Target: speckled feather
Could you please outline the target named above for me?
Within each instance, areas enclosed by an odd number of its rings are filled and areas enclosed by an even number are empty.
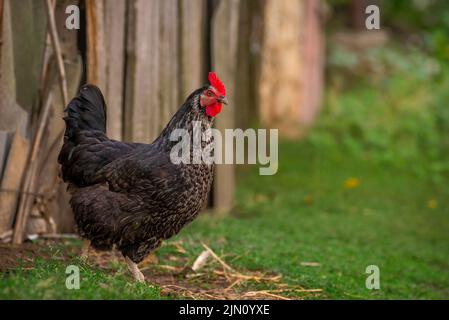
[[[206,87],[201,88],[192,93],[171,120],[158,138],[151,144],[128,143],[111,140],[105,134],[106,115],[104,101],[99,89],[91,85],[82,87],[79,94],[66,108],[66,131],[63,145],[58,160],[61,165],[63,179],[68,183],[72,197],[70,203],[73,209],[77,226],[82,237],[89,239],[94,248],[108,250],[115,246],[126,256],[136,263],[141,261],[164,240],[178,233],[185,225],[193,220],[206,203],[213,177],[213,165],[201,164],[173,164],[170,160],[170,150],[175,143],[169,140],[170,133],[177,128],[184,128],[192,132],[192,121],[201,121],[203,130],[212,126],[213,118],[206,115],[199,103],[199,96]]]

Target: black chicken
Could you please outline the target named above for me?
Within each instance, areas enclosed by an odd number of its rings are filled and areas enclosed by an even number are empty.
[[[193,220],[205,204],[213,176],[213,164],[174,164],[170,159],[170,152],[177,141],[171,141],[170,136],[174,129],[186,129],[192,137],[193,121],[200,121],[203,130],[211,127],[214,117],[221,111],[222,103],[227,104],[224,85],[212,71],[209,75],[209,84],[193,92],[173,117],[157,139],[152,144],[130,143],[111,140],[106,135],[106,105],[101,91],[93,85],[85,85],[66,108],[64,142],[58,158],[61,168],[63,180],[68,183],[68,189],[72,196],[70,202],[79,232],[82,237],[89,240],[92,247],[101,250],[110,250],[114,246],[123,254],[130,270],[137,281],[144,281],[144,277],[136,265],[165,240],[178,233],[182,227]],[[205,143],[212,143],[212,139]]]

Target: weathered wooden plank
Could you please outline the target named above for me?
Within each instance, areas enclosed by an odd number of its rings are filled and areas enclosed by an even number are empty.
[[[238,116],[235,120],[238,128],[247,128],[258,124],[258,107],[257,95],[259,74],[260,70],[261,50],[263,30],[263,23],[262,19],[263,15],[264,1],[255,0],[240,1],[240,9],[237,68],[236,67],[235,82],[236,89],[235,91],[236,99],[239,103]]]
[[[10,4],[11,3],[7,0],[3,2],[2,19],[2,26],[1,24],[2,31],[1,38],[2,42],[0,47],[1,51],[0,59],[0,91],[6,92],[10,95],[15,99],[15,88],[16,84],[14,66],[14,59],[12,21]],[[2,101],[4,100],[0,99],[0,107],[3,106]],[[2,111],[2,115],[4,115],[4,110],[0,109]]]
[[[0,69],[0,130],[15,132],[18,128],[23,136],[25,136],[27,131],[28,113],[17,104],[16,99],[16,85],[15,56],[13,41],[13,21],[11,11],[11,5],[10,1],[6,0],[3,4],[2,38]]]
[[[127,14],[126,18],[125,51],[125,58],[126,62],[125,67],[125,92],[123,110],[124,117],[123,130],[123,135],[125,140],[132,140],[134,135],[133,128],[133,112],[135,85],[136,62],[137,58],[136,49],[136,29],[137,31],[136,22],[136,0],[131,0],[126,3],[126,8]]]
[[[178,0],[166,0],[160,2],[160,35],[159,56],[160,63],[159,76],[161,97],[160,108],[161,117],[158,126],[158,135],[163,128],[177,110],[181,104],[179,92],[180,76],[180,71],[179,64],[180,60],[179,39],[178,31],[179,27],[178,6]]]
[[[10,146],[10,133],[6,131],[0,131],[0,182],[1,182],[3,174],[3,170],[5,166]]]
[[[180,0],[180,40],[181,44],[180,53],[180,70],[181,82],[179,91],[180,93],[180,100],[182,101],[194,90],[200,87],[205,81],[204,77],[205,71],[205,59],[204,55],[205,45],[205,26],[206,4],[204,0]]]
[[[278,128],[282,134],[295,137],[298,133],[300,116],[299,111],[303,93],[302,80],[303,65],[301,57],[301,52],[302,8],[301,1],[285,1],[267,0],[263,18],[264,28],[264,34],[261,58],[261,69],[259,91],[259,108],[262,125],[267,127]]]
[[[128,140],[150,143],[160,132],[160,72],[159,45],[160,47],[160,15],[161,1],[155,1],[135,0],[127,3],[128,7],[127,58],[126,72],[127,78],[126,82],[125,109],[125,138]]]
[[[320,108],[324,81],[324,64],[325,42],[323,37],[322,4],[320,0],[307,0],[302,2],[304,15],[303,13],[302,51],[303,63],[304,64],[302,76],[303,94],[299,113],[300,123],[306,126],[311,125]]]
[[[22,178],[27,162],[27,160],[30,144],[18,131],[14,135],[10,150],[1,184],[2,192],[0,192],[0,234],[12,228],[17,206],[20,186],[21,186]]]
[[[234,128],[234,115],[235,110],[238,106],[235,97],[235,76],[237,61],[238,35],[239,13],[240,0],[227,0],[220,2],[212,22],[212,63],[214,71],[218,74],[227,87],[227,97],[229,101],[229,106],[224,106],[223,110],[216,120],[216,128],[220,130],[224,137],[224,129],[229,128]],[[222,165],[216,165],[214,184],[214,210],[218,213],[225,213],[232,209],[233,204],[235,180],[235,173],[233,165]],[[223,147],[231,142],[226,140]]]
[[[151,141],[157,137],[160,133],[159,127],[161,126],[160,93],[161,84],[160,81],[160,58],[161,60],[159,48],[161,37],[160,32],[161,18],[160,16],[161,0],[153,1],[150,8],[149,6],[151,21],[147,28],[149,28],[149,33],[146,55],[150,56],[148,68],[150,68],[149,81],[151,88],[149,92],[149,101],[140,101],[141,107],[147,108],[147,115],[145,126],[149,128],[148,133],[147,142]],[[140,90],[146,90],[148,89],[142,88]],[[146,60],[144,58],[140,60]]]
[[[105,1],[87,0],[86,5],[87,27],[87,82],[97,85],[103,91],[107,105],[107,132],[110,137],[114,139],[122,139],[122,123],[124,67],[125,33],[125,25],[126,3],[120,0]]]
[[[42,65],[46,33],[46,12],[45,1],[23,0],[25,1],[9,1],[10,12],[12,24],[11,25],[13,39],[12,44],[14,52],[14,69],[16,81],[16,100],[19,105],[27,111],[31,111],[36,101],[39,85],[41,65]]]
[[[105,34],[105,44],[106,48],[105,52],[107,60],[106,71],[106,84],[105,97],[107,104],[107,133],[110,138],[118,140],[122,139],[123,94],[124,78],[125,37],[125,25],[126,3],[122,0],[109,0],[104,2]]]
[[[104,35],[105,31],[104,26],[104,1],[88,0],[86,1],[87,33],[87,81],[98,86],[103,91],[105,90],[106,70],[105,48]]]
[[[0,65],[1,63],[2,50],[3,40],[3,18],[4,4],[4,0],[0,0]],[[1,67],[0,69],[0,78],[1,76]]]

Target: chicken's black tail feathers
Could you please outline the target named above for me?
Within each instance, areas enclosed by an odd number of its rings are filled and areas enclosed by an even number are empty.
[[[105,133],[106,131],[106,106],[104,98],[99,88],[91,84],[87,84],[82,86],[77,96],[71,100],[65,110],[66,116],[63,118],[66,125],[64,136],[64,143],[59,155],[58,160],[60,164],[66,163],[70,158],[74,148],[78,143],[77,135],[82,131],[89,131],[94,130],[98,132]]]
[[[105,133],[106,129],[106,107],[104,98],[99,88],[90,84],[85,84],[80,90],[78,96],[73,99],[68,105],[65,111],[67,115],[64,118],[67,127],[65,135],[69,137],[73,130],[99,130]]]

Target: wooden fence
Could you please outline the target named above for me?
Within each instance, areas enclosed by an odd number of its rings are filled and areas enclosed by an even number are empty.
[[[59,180],[56,159],[64,127],[62,119],[66,99],[61,92],[61,68],[65,75],[68,98],[74,97],[81,83],[88,82],[98,85],[104,93],[108,106],[108,135],[112,138],[150,143],[156,137],[190,92],[204,84],[209,70],[215,70],[226,84],[230,104],[217,119],[216,128],[250,127],[261,122],[263,126],[279,128],[284,135],[297,136],[304,124],[311,123],[318,109],[322,80],[322,38],[319,0],[128,0],[20,0],[0,0],[0,33],[1,39],[0,62],[0,174],[1,181],[0,204],[0,238],[8,240],[16,228],[15,242],[20,242],[27,233],[72,232],[73,221],[64,184]],[[232,208],[235,181],[233,165],[218,165],[216,171],[211,201],[214,212],[228,212]],[[73,4],[80,8],[81,23],[79,31],[65,28],[67,6]],[[64,68],[58,64],[58,53],[49,28],[53,17]],[[36,146],[36,137],[43,122],[42,138]]]

